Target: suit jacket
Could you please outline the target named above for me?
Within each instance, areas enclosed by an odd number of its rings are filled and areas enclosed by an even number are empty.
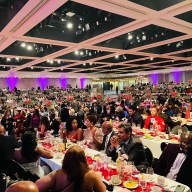
[[[105,144],[107,135],[104,135],[101,147],[100,146],[100,150],[104,150],[105,148]],[[107,144],[106,150],[110,147],[111,143],[110,142],[111,137],[115,135],[115,133],[113,130]]]
[[[155,171],[158,174],[166,177],[170,170],[179,152],[180,148],[181,147],[177,144],[168,144],[168,145],[163,152],[160,157]],[[192,174],[192,153],[190,156],[189,154],[183,163],[179,171],[177,176],[176,181],[186,185],[190,187],[191,191],[192,189],[192,180],[191,182]]]
[[[137,126],[139,123],[142,129],[144,125],[144,122],[143,117],[139,114],[135,113],[137,114],[131,115],[133,116],[128,116],[128,122],[132,124],[133,123],[135,123]]]
[[[120,150],[121,154],[127,154],[128,156],[128,160],[133,161],[136,166],[144,163],[145,161],[146,163],[146,158],[144,149],[143,145],[139,139],[140,138],[136,138],[133,136],[131,136],[127,144],[124,148],[124,150],[122,149]],[[106,152],[107,152],[107,155],[112,157],[113,161],[116,161],[118,154],[115,149],[112,151],[108,148]]]
[[[17,148],[21,147],[21,143],[17,142],[14,136],[8,136],[0,135],[0,157],[1,155],[0,160],[0,167],[4,161],[5,162],[10,159],[13,159],[15,148]]]
[[[50,125],[51,128],[54,132],[51,134],[55,135],[59,134],[59,126],[60,124],[58,120],[54,118],[55,119],[51,120]]]

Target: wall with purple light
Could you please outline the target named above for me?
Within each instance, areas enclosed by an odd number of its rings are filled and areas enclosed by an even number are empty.
[[[169,81],[174,81],[172,82],[180,83],[182,80],[183,82],[182,75],[184,75],[183,72],[179,71],[177,71],[175,72],[170,73],[169,77]]]
[[[81,90],[83,87],[84,89],[86,85],[85,84],[86,78],[81,78],[79,79],[80,81],[80,86]]]
[[[158,84],[158,78],[159,74],[151,74],[150,76],[149,74],[150,82],[154,85]]]
[[[13,76],[8,77],[6,78],[8,87],[9,87],[9,90],[12,91],[15,89],[13,88],[18,86],[17,85],[18,78]],[[4,83],[4,85],[5,85],[5,84]]]
[[[62,89],[66,89],[67,87],[67,83],[68,79],[66,77],[62,77],[60,80],[60,84]]]
[[[48,78],[44,77],[41,77],[37,79],[37,81],[41,89],[42,90],[47,89],[45,88],[49,85],[49,81]]]

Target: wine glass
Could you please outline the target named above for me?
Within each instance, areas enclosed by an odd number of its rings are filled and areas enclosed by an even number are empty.
[[[146,179],[144,174],[140,174],[139,183],[142,190],[143,192],[146,187]]]

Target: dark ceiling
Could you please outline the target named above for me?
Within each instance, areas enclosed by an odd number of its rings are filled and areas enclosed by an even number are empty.
[[[117,74],[136,73],[142,71],[146,71],[163,70],[168,69],[173,70],[179,67],[190,67],[192,62],[192,2],[189,0],[135,0],[119,1],[113,0],[109,1],[101,0],[69,0],[51,1],[38,0],[34,1],[22,0],[0,0],[0,71],[12,71],[31,72],[31,74],[41,74],[41,72],[52,74],[94,74],[109,74],[113,75]]]

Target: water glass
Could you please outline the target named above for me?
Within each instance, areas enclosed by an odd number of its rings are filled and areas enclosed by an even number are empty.
[[[147,184],[145,176],[142,174],[141,173],[139,180],[140,188],[141,186],[143,192],[146,187],[146,183]]]

